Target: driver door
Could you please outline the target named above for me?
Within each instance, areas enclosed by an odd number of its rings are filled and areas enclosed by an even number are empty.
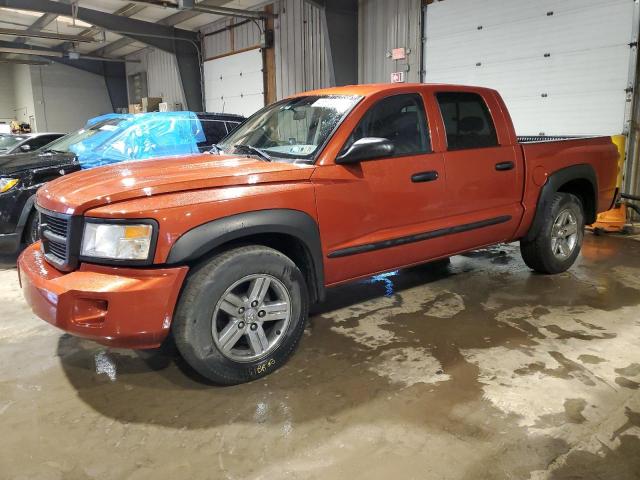
[[[369,274],[423,261],[431,255],[423,242],[415,241],[415,236],[427,230],[441,216],[445,189],[443,154],[432,152],[429,129],[423,97],[415,92],[386,97],[371,106],[361,119],[341,151],[346,151],[354,142],[362,138],[375,137],[388,138],[394,145],[394,152],[391,156],[347,165],[327,165],[318,168],[312,179],[316,187],[318,211],[326,265],[326,283],[332,284]]]

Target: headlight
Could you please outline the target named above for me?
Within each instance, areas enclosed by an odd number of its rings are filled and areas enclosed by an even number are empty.
[[[114,260],[131,260],[144,261],[149,259],[154,232],[154,227],[150,224],[124,223],[111,223],[87,220],[85,223],[81,251],[81,257],[91,257]]]
[[[19,180],[20,179],[8,178],[0,178],[0,193],[3,193],[8,191],[18,184]]]

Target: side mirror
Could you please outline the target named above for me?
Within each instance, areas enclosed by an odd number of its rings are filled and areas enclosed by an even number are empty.
[[[336,158],[336,164],[351,164],[391,156],[394,152],[395,148],[393,142],[385,138],[371,137],[358,139],[347,151]]]
[[[22,152],[29,152],[31,149],[32,148],[28,145],[22,145],[19,147]]]

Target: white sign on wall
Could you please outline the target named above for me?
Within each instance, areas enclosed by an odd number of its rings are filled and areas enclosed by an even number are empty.
[[[405,72],[401,71],[399,72],[395,72],[391,73],[391,83],[404,83],[405,81]]]
[[[264,106],[263,56],[260,48],[250,50],[206,61],[204,61],[205,101],[207,112],[238,114],[249,116]]]

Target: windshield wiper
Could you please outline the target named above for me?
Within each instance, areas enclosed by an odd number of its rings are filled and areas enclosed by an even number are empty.
[[[39,153],[46,154],[50,153],[55,154],[66,153],[66,152],[58,150],[52,149],[46,149]]]
[[[258,156],[266,161],[272,161],[272,157],[263,150],[253,146],[241,144],[233,145],[236,151],[240,150],[240,151],[244,150],[254,154]]]

